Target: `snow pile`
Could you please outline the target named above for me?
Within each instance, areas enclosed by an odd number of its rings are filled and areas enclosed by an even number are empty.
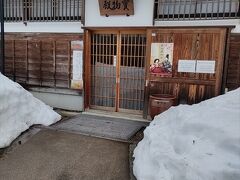
[[[134,152],[134,173],[138,180],[236,180],[240,179],[240,88],[226,94],[200,103],[195,105],[181,105],[177,107],[173,107],[161,114],[155,117],[154,121],[150,125],[144,132],[144,139],[138,145]]]
[[[32,94],[23,89],[20,85],[10,80],[4,76],[0,72],[0,148],[3,148],[7,146],[17,137],[24,131],[28,129],[31,125],[36,124],[42,124],[46,126],[56,122],[62,118],[48,106],[39,100],[33,97]]]

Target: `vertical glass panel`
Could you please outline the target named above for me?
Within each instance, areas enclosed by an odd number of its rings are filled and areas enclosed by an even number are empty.
[[[113,34],[92,34],[91,61],[91,105],[109,107],[115,107],[116,89],[116,64],[117,58],[116,60],[117,53],[116,55],[117,49],[117,35]]]
[[[139,110],[139,111],[143,110],[143,105],[144,101],[143,96],[144,90],[145,68],[145,55],[146,37],[145,35],[137,34],[124,34],[122,35],[121,36],[121,55],[120,78],[120,108],[125,109],[135,110]]]

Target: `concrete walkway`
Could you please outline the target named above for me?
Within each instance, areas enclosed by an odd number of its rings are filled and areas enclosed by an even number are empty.
[[[11,152],[4,155],[0,160],[0,179],[7,180],[129,180],[129,161],[128,157],[129,153],[129,144],[125,143],[85,136],[77,134],[72,134],[64,132],[59,132],[52,130],[42,130],[28,140],[26,143],[19,146]]]

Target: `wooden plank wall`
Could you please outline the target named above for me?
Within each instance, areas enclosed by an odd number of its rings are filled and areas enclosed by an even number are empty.
[[[149,95],[154,94],[173,94],[177,96],[179,103],[185,103],[190,104],[197,103],[201,101],[215,96],[219,94],[221,89],[222,72],[224,60],[225,45],[226,35],[226,29],[214,28],[204,28],[193,29],[190,28],[186,29],[155,29],[149,30],[148,34],[151,36],[149,42],[150,43],[174,43],[173,62],[173,70],[172,77],[159,77],[152,74],[148,74],[147,80],[149,81],[149,85],[147,91]],[[216,60],[216,74],[189,73],[180,73],[177,71],[178,67],[178,59],[191,60]],[[150,49],[148,49],[148,59],[150,59]],[[152,45],[148,44],[148,48]]]
[[[231,34],[230,41],[229,57],[228,62],[227,79],[226,89],[227,87],[229,91],[237,88],[240,87],[240,34]]]
[[[24,85],[33,85],[43,87],[49,87],[70,88],[70,82],[72,75],[72,58],[71,41],[79,40],[83,40],[83,35],[75,34],[60,34],[38,33],[7,33],[5,37],[5,71],[7,76],[12,79]]]

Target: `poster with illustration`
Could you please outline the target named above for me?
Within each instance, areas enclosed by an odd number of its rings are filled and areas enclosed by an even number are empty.
[[[150,69],[150,73],[153,74],[161,76],[170,76],[172,75],[172,71],[173,53],[173,48],[174,44],[172,43],[152,43],[151,46],[151,56]]]

